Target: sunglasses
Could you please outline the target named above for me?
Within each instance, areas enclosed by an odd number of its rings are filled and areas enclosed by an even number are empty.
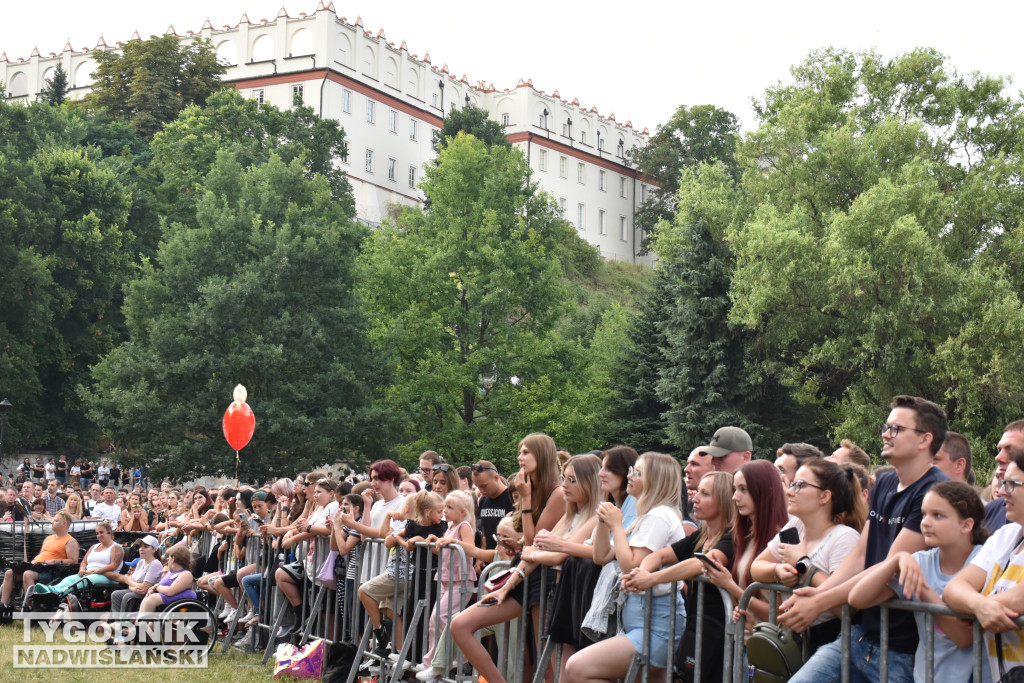
[[[472,466],[474,472],[481,473],[487,471],[492,471],[497,472],[496,468],[488,466],[485,466],[478,464]]]
[[[449,472],[455,470],[451,465],[442,463],[434,466],[435,470],[443,472]]]

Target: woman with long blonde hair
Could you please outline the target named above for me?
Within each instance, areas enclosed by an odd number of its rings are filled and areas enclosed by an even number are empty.
[[[70,521],[80,521],[83,517],[84,506],[83,501],[80,495],[76,493],[73,493],[68,496],[64,509],[68,516]]]
[[[684,538],[680,508],[682,487],[681,466],[673,457],[662,453],[648,452],[641,455],[628,474],[627,491],[637,498],[637,519],[627,528],[622,527],[622,510],[607,501],[598,507],[599,522],[593,536],[595,564],[603,565],[615,560],[624,574],[638,567],[647,556],[659,552]],[[634,655],[644,650],[644,614],[648,597],[643,595],[629,594],[622,609],[622,630],[619,635],[576,653],[567,661],[566,672],[569,681],[612,680],[624,677]],[[649,656],[653,676],[659,679],[663,677],[676,641],[681,636],[686,615],[680,593],[669,591],[652,597],[649,606],[652,611]],[[675,640],[670,644],[668,629],[673,612],[676,625]]]

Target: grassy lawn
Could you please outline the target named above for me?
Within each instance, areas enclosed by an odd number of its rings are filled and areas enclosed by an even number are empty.
[[[165,681],[198,681],[215,680],[219,683],[251,683],[255,680],[269,680],[273,672],[273,659],[265,666],[260,666],[261,653],[246,655],[238,648],[229,648],[228,654],[219,654],[223,646],[220,642],[208,659],[208,669],[174,668],[151,669],[127,666],[104,669],[72,668],[13,668],[14,646],[23,645],[23,628],[20,621],[13,624],[0,626],[0,681],[32,681],[43,680],[55,683],[68,683],[72,682],[93,683],[101,679],[118,683]],[[34,628],[31,634],[32,645],[48,645],[42,629]],[[53,645],[67,642],[59,632],[55,636]]]

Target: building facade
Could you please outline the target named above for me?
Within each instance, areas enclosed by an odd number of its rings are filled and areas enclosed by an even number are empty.
[[[474,84],[432,64],[430,56],[411,54],[404,41],[398,46],[387,40],[383,30],[374,33],[365,29],[360,18],[351,21],[337,15],[332,4],[320,4],[314,13],[290,17],[283,9],[275,19],[253,22],[244,14],[236,25],[214,28],[208,20],[198,32],[188,31],[181,39],[208,38],[228,68],[225,79],[247,96],[285,109],[300,101],[320,115],[338,120],[346,132],[349,156],[339,161],[352,184],[358,219],[377,226],[398,205],[419,205],[425,197],[418,187],[425,164],[433,160],[432,138],[447,111],[470,104],[486,109],[492,119],[503,125],[509,141],[522,149],[541,188],[556,200],[564,216],[608,260],[647,261],[638,254],[643,235],[633,227],[635,211],[649,187],[626,162],[629,150],[647,143],[647,130],[636,131],[628,121],[624,123],[561,98],[557,90],[550,94],[538,90],[528,78],[503,91],[482,82]],[[95,47],[76,50],[68,43],[60,54],[41,55],[37,49],[26,59],[11,59],[0,53],[0,81],[6,84],[6,101],[34,101],[60,61],[69,76],[71,97],[81,97],[91,89],[95,51],[116,49],[101,38]],[[173,26],[166,32],[178,35]]]

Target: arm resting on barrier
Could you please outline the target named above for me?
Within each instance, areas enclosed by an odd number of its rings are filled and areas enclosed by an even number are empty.
[[[948,583],[943,594],[943,600],[955,611],[976,615],[983,628],[987,631],[998,633],[1017,629],[1014,621],[1020,614],[993,597],[980,595],[985,585],[987,573],[978,566],[969,565]]]

